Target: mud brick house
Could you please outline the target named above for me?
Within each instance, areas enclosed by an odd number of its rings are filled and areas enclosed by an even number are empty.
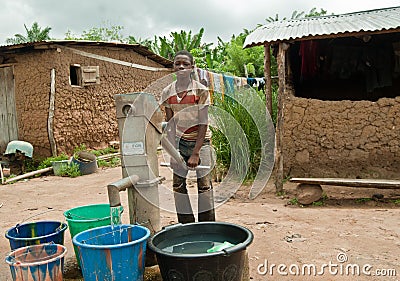
[[[277,133],[277,164],[282,163],[283,176],[304,177],[335,177],[400,179],[400,6],[345,14],[307,18],[270,23],[258,28],[247,36],[243,47],[263,45],[265,50],[265,75],[267,82],[267,93],[270,93],[270,54],[273,53],[278,62],[279,91]]]
[[[82,144],[89,148],[102,148],[108,146],[109,142],[118,139],[118,130],[115,109],[114,95],[142,91],[154,81],[171,73],[172,62],[153,53],[143,46],[117,43],[82,41],[45,41],[5,46],[0,46],[0,153],[4,152],[8,142],[12,140],[22,140],[31,143],[34,148],[34,156],[48,156],[63,153],[71,154],[74,148]]]

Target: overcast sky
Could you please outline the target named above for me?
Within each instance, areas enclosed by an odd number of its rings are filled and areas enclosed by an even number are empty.
[[[400,6],[400,0],[260,0],[161,0],[72,0],[64,1],[42,0],[0,0],[0,45],[5,45],[5,38],[10,38],[19,33],[25,35],[24,23],[29,29],[35,21],[42,28],[51,26],[50,37],[54,39],[64,39],[66,33],[69,29],[74,35],[81,35],[82,31],[86,31],[94,27],[100,27],[123,26],[122,34],[126,37],[130,35],[143,39],[153,39],[155,35],[168,37],[171,31],[190,30],[195,34],[204,26],[203,42],[209,43],[217,41],[217,36],[228,42],[233,34],[238,34],[245,29],[252,30],[260,23],[266,23],[265,19],[278,13],[280,20],[284,17],[290,18],[293,11],[303,11],[308,12],[313,8],[328,10],[328,14],[338,14],[389,7]]]

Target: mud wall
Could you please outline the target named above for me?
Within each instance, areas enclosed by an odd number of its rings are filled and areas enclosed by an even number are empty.
[[[153,82],[170,73],[165,71],[155,72],[120,65],[75,54],[68,49],[60,48],[15,55],[18,62],[15,66],[15,90],[20,139],[33,143],[35,157],[45,157],[51,155],[51,151],[47,127],[49,108],[50,86],[51,80],[50,75],[51,69],[55,68],[56,76],[56,81],[54,121],[54,135],[58,154],[65,153],[71,155],[74,149],[81,145],[94,149],[103,148],[109,145],[110,141],[118,140],[118,130],[115,110],[114,95],[142,91]],[[142,65],[163,68],[163,66],[131,50],[119,48],[97,47],[86,47],[78,49],[86,52]],[[100,84],[81,87],[70,85],[70,67],[73,63],[83,66],[99,66]]]
[[[51,150],[47,130],[48,111],[49,107],[50,79],[50,74],[51,66],[48,64],[51,62],[45,51],[38,51],[34,53],[26,53],[12,56],[15,61],[14,68],[15,98],[19,140],[30,142],[34,146],[33,157],[40,155],[49,155]]]
[[[380,178],[399,179],[400,163],[400,97],[392,99],[384,98],[376,102],[364,101],[323,101],[290,96],[285,99],[283,143],[284,174],[296,177],[323,177]]]

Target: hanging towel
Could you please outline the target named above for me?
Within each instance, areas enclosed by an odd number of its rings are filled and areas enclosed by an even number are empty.
[[[214,92],[221,93],[222,101],[224,98],[225,90],[223,78],[222,74],[212,73],[211,72],[213,79],[212,77],[214,86]]]
[[[214,73],[212,73],[213,79],[214,88],[215,92],[222,93],[221,88],[220,78],[220,74]]]
[[[255,78],[247,78],[247,84],[253,87],[253,86],[257,84],[257,82]]]
[[[233,93],[235,89],[234,77],[232,76],[227,75],[223,75],[223,79],[225,87],[225,91],[228,95]]]
[[[209,81],[207,73],[207,71],[203,69],[199,68],[197,68],[198,75],[199,79],[199,82],[203,84],[204,86],[209,87]]]
[[[265,82],[264,78],[263,77],[261,78],[255,78],[257,82],[257,88],[260,92],[260,90],[264,90]]]
[[[237,89],[241,88],[242,84],[242,80],[241,77],[236,77],[235,75],[234,79],[235,89]]]
[[[244,86],[248,85],[247,82],[247,78],[246,77],[242,77],[241,80],[242,80],[241,84],[242,82],[242,86]]]

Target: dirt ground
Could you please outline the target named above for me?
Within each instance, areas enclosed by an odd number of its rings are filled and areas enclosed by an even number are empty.
[[[285,196],[276,196],[271,182],[254,201],[247,198],[249,187],[242,186],[234,196],[216,209],[217,220],[243,225],[254,233],[254,241],[248,248],[250,280],[400,280],[400,190],[389,190],[328,186],[324,186],[324,202],[306,206],[295,204],[295,184],[288,182],[284,184]],[[108,203],[106,185],[121,178],[121,167],[100,169],[94,174],[73,178],[58,177],[50,175],[6,185],[0,186],[0,227],[3,237],[0,241],[0,251],[3,262],[0,262],[0,280],[7,281],[12,280],[9,268],[4,259],[10,250],[9,241],[3,236],[6,230],[24,221],[54,220],[65,221],[63,212],[71,208],[89,204]],[[64,281],[83,280],[77,267],[69,231],[65,236],[65,242],[68,252],[65,260]],[[175,213],[161,210],[161,223],[165,225],[177,222]],[[172,176],[168,168],[161,167],[160,174],[166,176],[165,186],[170,186]],[[127,206],[127,194],[123,192],[121,196],[123,205]],[[129,223],[128,212],[123,212],[123,223]],[[371,199],[375,193],[384,194],[383,199]],[[163,200],[172,202],[171,198],[163,198]]]

